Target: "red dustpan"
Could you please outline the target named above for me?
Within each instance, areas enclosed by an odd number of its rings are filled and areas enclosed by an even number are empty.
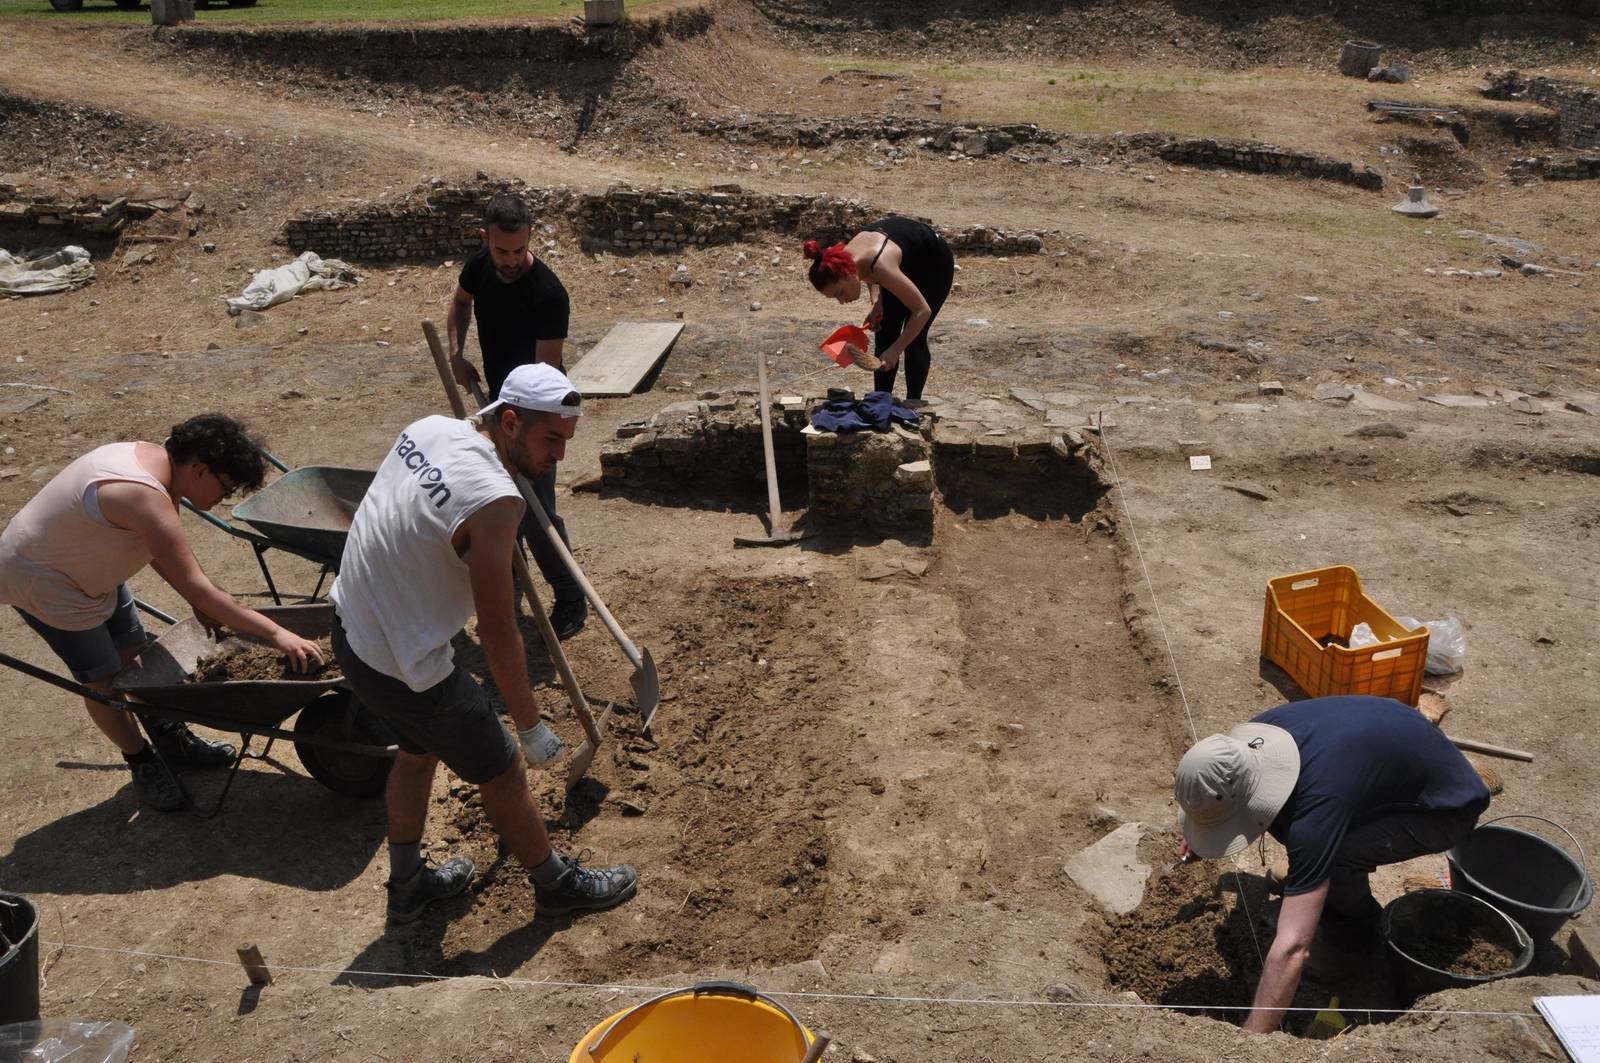
[[[835,362],[844,368],[854,364],[855,360],[847,350],[847,345],[856,347],[859,351],[866,352],[869,346],[869,337],[867,332],[860,327],[845,325],[835,330],[819,347]]]

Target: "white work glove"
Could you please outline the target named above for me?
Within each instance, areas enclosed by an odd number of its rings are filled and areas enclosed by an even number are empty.
[[[518,732],[519,737],[526,761],[531,767],[541,767],[554,761],[561,756],[563,749],[563,742],[542,720],[534,726]]]

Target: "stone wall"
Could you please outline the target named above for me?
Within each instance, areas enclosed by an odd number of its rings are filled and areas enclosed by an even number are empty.
[[[1098,456],[1083,430],[1056,423],[1065,413],[1050,408],[1042,419],[1037,411],[993,398],[929,399],[917,431],[895,426],[888,432],[829,433],[809,428],[810,417],[827,399],[813,395],[778,397],[770,411],[780,481],[789,495],[803,488],[808,494],[806,528],[819,532],[931,533],[937,498],[953,509],[987,517],[1015,511],[1040,519],[1080,519],[1095,508],[1106,488]],[[671,404],[648,419],[623,425],[601,451],[602,489],[687,494],[705,499],[759,493],[765,482],[757,398],[746,390]]]
[[[1173,138],[1156,150],[1160,158],[1171,163],[1232,169],[1267,174],[1281,174],[1335,181],[1370,190],[1382,190],[1384,183],[1382,175],[1376,170],[1310,153],[1280,149],[1272,145],[1256,142],[1219,140],[1207,138]]]
[[[934,487],[930,443],[920,434],[897,425],[883,433],[867,431],[845,434],[814,431],[806,436],[809,488],[807,523],[813,530],[846,534],[862,531],[932,533],[934,514]]]
[[[434,180],[400,199],[337,209],[310,210],[288,220],[278,238],[292,249],[367,261],[454,257],[475,249],[483,207],[494,193],[507,190],[526,199],[538,223],[556,223],[570,231],[587,252],[658,253],[751,240],[764,233],[801,234],[826,240],[846,237],[889,213],[859,201],[828,196],[772,195],[746,191],[737,185],[719,185],[707,190],[615,186],[593,193],[561,187],[539,189],[482,175],[462,186]],[[980,225],[963,228],[936,227],[958,254],[1032,254],[1042,251],[1047,233],[1003,230]]]
[[[1515,181],[1528,181],[1536,179],[1555,180],[1600,180],[1600,152],[1579,153],[1547,154],[1515,159],[1507,169],[1507,176]]]
[[[0,229],[7,237],[50,243],[112,241],[122,235],[130,224],[170,212],[178,216],[200,214],[205,207],[200,197],[185,188],[168,189],[125,186],[85,190],[28,180],[18,176],[0,175]],[[191,221],[188,233],[194,232],[195,224]]]
[[[1487,84],[1481,91],[1488,98],[1505,100],[1514,99],[1535,101],[1553,109],[1561,115],[1559,141],[1562,146],[1576,148],[1600,147],[1600,89],[1574,82],[1545,77],[1524,77],[1518,70],[1490,71],[1487,75]]]
[[[765,466],[757,397],[745,391],[671,404],[644,421],[625,423],[601,450],[602,485],[614,489],[668,492],[701,492],[708,495],[744,494],[765,489]],[[806,485],[806,443],[801,431],[808,423],[805,401],[788,397],[771,410],[775,457],[780,483],[793,489]]]

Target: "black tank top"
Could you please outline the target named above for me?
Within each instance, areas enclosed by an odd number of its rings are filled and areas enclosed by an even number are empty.
[[[944,243],[935,231],[925,223],[904,217],[893,216],[868,227],[863,231],[881,233],[900,247],[902,254],[901,270],[909,279],[919,280],[943,259]],[[882,250],[881,246],[868,268],[874,269]]]

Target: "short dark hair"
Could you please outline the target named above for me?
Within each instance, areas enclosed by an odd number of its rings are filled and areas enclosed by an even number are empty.
[[[219,413],[203,413],[174,426],[164,446],[172,462],[176,465],[199,461],[220,477],[225,476],[236,487],[248,491],[258,489],[265,479],[266,467],[261,445],[239,421]]]
[[[506,193],[498,193],[490,199],[485,209],[484,220],[485,228],[496,227],[504,232],[513,233],[527,227],[531,227],[532,219],[526,203],[519,197]]]

